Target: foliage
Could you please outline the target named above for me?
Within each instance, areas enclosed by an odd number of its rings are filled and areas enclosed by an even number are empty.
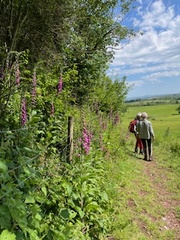
[[[180,112],[180,104],[176,109],[178,112],[179,114]]]
[[[95,151],[86,156],[79,155],[77,150],[77,157],[74,156],[72,164],[67,164],[59,155],[55,150],[54,154],[51,146],[51,152],[48,151],[46,142],[54,145],[54,137],[59,133],[58,122],[52,122],[49,127],[44,123],[44,128],[39,131],[38,127],[24,129],[20,129],[16,132],[11,131],[4,133],[1,139],[1,149],[0,153],[1,157],[0,163],[1,181],[0,199],[1,203],[0,227],[1,231],[7,229],[15,234],[18,239],[58,239],[70,239],[73,237],[76,239],[100,239],[100,236],[105,234],[109,229],[107,210],[108,213],[108,197],[103,186],[105,186],[104,171],[102,155],[101,151]],[[37,119],[36,115],[31,116],[31,123]],[[37,142],[38,135],[43,133],[46,137],[42,136]],[[2,237],[5,232],[2,232]]]
[[[108,113],[109,115],[110,111],[114,113],[121,112],[121,114],[126,111],[126,106],[124,103],[124,101],[128,91],[128,89],[126,85],[125,78],[121,80],[117,79],[113,81],[108,77],[104,76],[99,82],[97,86],[95,86],[94,91],[94,92],[91,96],[91,98],[94,103],[95,107],[94,107],[97,112],[97,109],[102,112]]]
[[[99,239],[109,231],[108,198],[104,188],[105,184],[102,151],[98,150],[100,146],[98,143],[91,154],[84,156],[82,151],[79,158],[79,149],[77,149],[77,155],[73,159],[73,164],[66,164],[66,148],[64,153],[63,147],[67,147],[66,141],[67,119],[68,114],[74,114],[78,117],[77,113],[78,109],[69,104],[67,100],[70,93],[68,86],[68,82],[69,76],[76,75],[76,70],[69,71],[63,77],[63,83],[67,88],[58,93],[56,87],[59,80],[53,73],[44,74],[39,66],[36,70],[37,85],[35,102],[32,103],[32,96],[28,86],[33,79],[32,75],[28,72],[29,77],[25,78],[25,82],[21,79],[19,86],[13,86],[13,93],[9,99],[5,109],[2,109],[1,122],[1,139],[0,162],[1,181],[0,200],[1,205],[0,226],[1,238],[6,233],[7,237],[9,232],[18,239],[65,239],[75,237],[78,239]],[[21,95],[26,99],[27,121],[24,126],[21,126]],[[53,102],[55,109],[52,115],[51,103]],[[21,72],[21,77],[26,74],[25,70]],[[9,80],[14,81],[12,73]],[[63,110],[66,105],[66,112]]]
[[[110,80],[105,73],[109,61],[113,55],[113,51],[110,51],[109,46],[115,47],[122,39],[132,36],[132,32],[114,21],[113,10],[118,1],[114,0],[110,1],[79,0],[73,1],[41,1],[30,0],[20,1],[6,1],[0,1],[1,12],[0,21],[1,34],[0,39],[0,160],[0,239],[64,239],[100,239],[107,235],[110,228],[109,217],[109,200],[106,192],[104,160],[108,152],[114,152],[111,133],[117,125],[121,113],[125,112],[124,100],[128,90],[124,79]],[[67,163],[67,116],[76,116],[75,131],[75,151],[72,163]],[[128,12],[131,1],[119,1],[121,18]],[[82,149],[82,134],[83,126],[85,126],[86,132],[86,154]],[[95,108],[96,103],[99,108]]]
[[[17,58],[11,53],[29,51],[29,63],[28,68],[32,70],[40,62],[44,63],[45,68],[52,69],[57,74],[61,72],[67,72],[71,69],[77,68],[77,79],[70,78],[69,82],[71,86],[72,94],[78,104],[82,105],[99,81],[99,76],[107,70],[107,65],[112,58],[113,53],[108,46],[114,47],[123,39],[132,36],[132,31],[122,26],[118,21],[114,21],[113,10],[117,3],[117,0],[109,1],[78,0],[74,1],[60,1],[54,0],[50,2],[48,0],[44,1],[30,1],[26,0],[22,3],[21,1],[0,1],[1,12],[0,21],[1,31],[0,46],[2,46],[0,52],[0,63],[1,75],[5,74],[7,68],[11,70]],[[129,10],[132,0],[120,1],[118,7],[120,10],[119,18],[122,19]]]

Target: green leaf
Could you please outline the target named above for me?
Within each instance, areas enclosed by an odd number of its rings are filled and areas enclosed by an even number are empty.
[[[103,192],[101,195],[102,200],[105,202],[109,202],[109,200],[108,196],[106,192]]]
[[[35,203],[35,200],[33,196],[29,195],[27,195],[25,199],[25,203]]]
[[[38,212],[35,216],[35,220],[36,219],[40,221],[42,220],[42,218],[40,214]]]
[[[24,147],[24,151],[25,150],[28,152],[32,152],[35,151],[27,147]]]
[[[82,220],[83,216],[84,218],[85,212],[83,211],[82,210],[80,207],[76,207],[76,209]]]
[[[0,236],[0,240],[16,240],[16,238],[15,234],[10,232],[7,230],[3,230],[3,231]]]
[[[86,209],[90,211],[97,210],[99,208],[99,204],[98,206],[97,202],[94,201],[92,202],[86,206]]]
[[[21,227],[26,227],[27,225],[27,217],[26,208],[26,204],[19,199],[9,198],[8,198],[6,203],[8,207],[12,217]]]
[[[68,219],[70,215],[70,213],[68,209],[61,209],[60,212],[60,216],[65,219]]]
[[[44,193],[45,196],[47,196],[47,190],[45,186],[44,186],[41,188],[43,193]]]
[[[0,163],[0,170],[3,172],[7,172],[8,169],[5,163],[1,162]]]
[[[11,224],[11,216],[9,210],[7,206],[1,205],[0,208],[0,225],[2,229],[9,228],[10,228]]]
[[[70,217],[68,218],[72,219],[76,217],[77,213],[74,211],[70,211]]]

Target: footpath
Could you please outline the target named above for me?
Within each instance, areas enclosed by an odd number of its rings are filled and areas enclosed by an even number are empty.
[[[168,188],[168,182],[172,183],[173,179],[171,179],[171,174],[168,173],[168,170],[163,167],[158,165],[158,163],[155,158],[155,160],[150,162],[149,163],[144,161],[143,164],[143,173],[152,188],[152,191],[154,191],[156,200],[158,205],[162,210],[162,216],[158,216],[154,217],[148,216],[150,221],[157,222],[159,226],[159,231],[168,231],[172,233],[172,239],[170,234],[165,239],[173,240],[171,239],[179,240],[180,238],[180,216],[177,216],[177,212],[176,209],[179,205],[180,208],[180,201],[176,198],[176,194]],[[146,232],[146,226],[141,226],[144,230]],[[150,231],[146,233],[149,234],[150,236]],[[141,194],[143,198],[143,191]]]
[[[113,175],[110,180],[117,184],[117,194],[116,199],[114,202],[116,216],[114,220],[114,232],[106,239],[111,240],[180,240],[180,203],[179,180],[177,170],[170,167],[169,163],[164,160],[166,156],[156,148],[153,161],[144,161],[142,155],[133,153],[132,149],[128,148],[126,153],[120,161],[116,160],[111,162]]]

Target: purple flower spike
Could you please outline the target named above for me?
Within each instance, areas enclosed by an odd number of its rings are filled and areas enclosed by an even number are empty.
[[[62,90],[63,84],[62,78],[62,74],[61,73],[59,80],[59,82],[57,87],[57,91],[58,95]]]
[[[20,84],[20,75],[19,64],[16,64],[16,69],[15,73],[16,83],[19,87]]]
[[[82,144],[86,154],[88,154],[90,149],[91,140],[92,138],[92,134],[87,130],[85,126],[83,128],[83,139]]]
[[[25,125],[27,121],[27,117],[26,106],[26,100],[24,99],[22,99],[21,108],[21,122],[22,126],[26,126]]]

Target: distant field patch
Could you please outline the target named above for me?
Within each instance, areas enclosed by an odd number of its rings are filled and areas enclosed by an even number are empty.
[[[122,125],[124,129],[127,129],[128,123],[129,125],[130,120],[134,118],[138,112],[147,112],[149,116],[149,120],[152,122],[153,126],[156,136],[161,138],[162,137],[166,136],[177,138],[175,137],[180,137],[180,115],[175,109],[179,106],[176,104],[167,104],[169,105],[162,104],[164,105],[148,106],[137,106],[129,107],[127,112],[123,118],[123,122]]]

